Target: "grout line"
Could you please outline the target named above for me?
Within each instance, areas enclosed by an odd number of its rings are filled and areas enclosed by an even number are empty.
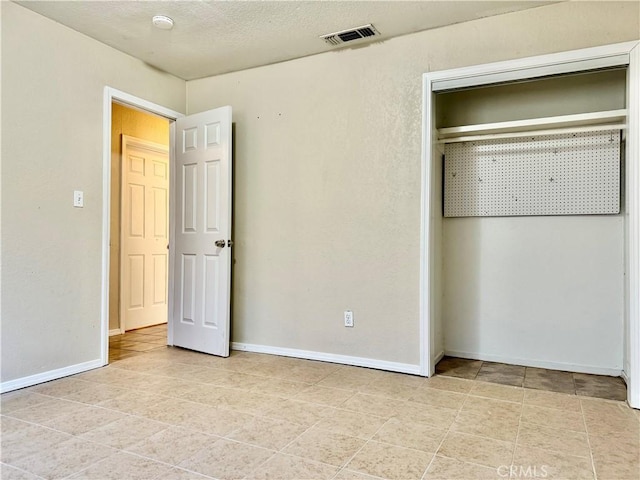
[[[433,463],[437,455],[445,440],[449,434],[452,430],[451,429],[453,425],[457,420],[461,412],[468,400],[470,396],[469,391],[465,394],[465,398],[462,404],[459,408],[454,419],[449,425],[438,446],[435,450],[434,454],[431,460],[427,466],[421,477],[422,480],[424,480],[427,473],[429,469]]]
[[[97,442],[86,440],[84,441],[115,450],[113,453],[91,464],[86,467],[74,472],[65,478],[66,479],[85,471],[94,466],[106,461],[119,453],[132,456],[170,467],[171,468],[178,468],[195,474],[204,476],[206,478],[214,478],[204,474],[170,463],[125,449],[113,447]],[[156,434],[153,434],[131,446],[134,446]],[[166,429],[156,433],[164,432]],[[202,448],[196,454],[203,450]],[[167,472],[158,474],[162,475]],[[175,425],[171,426],[175,428]],[[153,478],[158,478],[157,476]]]
[[[0,415],[5,417],[49,430],[55,432],[67,435],[73,438],[79,438],[85,441],[116,449],[118,449],[107,444],[82,438],[82,436],[90,432],[110,425],[121,420],[125,417],[130,417],[139,418],[164,425],[168,427],[176,427],[177,425],[154,419],[137,414],[111,409],[104,407],[99,407],[105,410],[122,414],[124,417],[116,419],[81,433],[76,434],[57,429],[51,426],[21,419],[16,417],[9,417],[6,415]],[[70,414],[65,414],[55,418],[61,419]]]
[[[273,450],[275,453],[258,465],[248,474],[242,478],[248,478],[248,476],[256,471],[264,465],[275,456],[279,454],[301,459],[336,468],[340,471],[341,467],[335,465],[309,458],[285,452],[286,449],[302,436],[317,426],[322,421],[324,417],[322,417],[312,424],[305,430],[296,436],[290,441],[278,450]],[[255,447],[256,445],[229,438],[225,435],[225,439],[250,446]],[[289,423],[296,423],[279,418],[268,417],[264,414],[260,416],[270,420],[274,420],[285,421]],[[226,435],[231,435],[244,427],[239,427]]]
[[[437,456],[453,460],[459,462],[472,465],[493,471],[495,471],[498,469],[493,467],[482,464],[469,460],[463,460],[440,453],[435,456]],[[450,480],[454,480],[454,479],[448,479]],[[507,478],[509,477],[505,477],[503,478]],[[455,480],[459,480],[460,479],[456,479]],[[469,479],[464,479],[467,480]]]
[[[43,477],[34,473],[9,463],[4,462],[0,462],[0,465],[5,465],[10,467],[14,469],[27,474],[35,477],[39,479],[45,480],[45,477]]]
[[[394,417],[390,417],[378,427],[374,433],[370,437],[366,439],[362,446],[348,459],[344,463],[338,470],[332,479],[335,479],[339,473],[345,469],[349,464],[365,447],[369,442],[373,440],[380,430]],[[361,414],[370,415],[368,413],[358,412],[357,413]],[[379,478],[381,477],[372,476],[375,478]],[[357,438],[362,438],[360,437],[354,437]],[[379,418],[384,418],[383,416]],[[363,471],[359,473],[364,473]],[[365,475],[369,475],[368,473]]]
[[[511,473],[513,470],[516,449],[518,448],[518,444],[519,436],[522,425],[522,420],[524,409],[524,403],[525,393],[523,392],[521,403],[520,416],[519,416],[517,432],[516,437],[513,443],[513,447],[510,466],[509,472]],[[523,381],[524,384],[524,378]]]
[[[585,429],[588,446],[593,475],[594,480],[598,478],[595,466],[595,462],[593,456],[593,451],[591,445],[589,432],[586,420],[585,412],[581,400],[580,401],[580,409],[583,422]]]
[[[82,472],[84,472],[95,465],[97,465],[105,461],[120,452],[120,450],[115,449],[117,450],[101,459],[91,463],[88,465],[84,467],[74,471],[70,474],[62,478],[65,479],[69,479],[69,478]]]
[[[485,365],[486,362],[484,361],[482,361],[479,368],[476,372],[473,378],[473,380],[477,380],[477,378],[480,372]]]
[[[571,376],[573,387],[573,391],[574,395],[578,396],[578,390],[574,373],[572,371]]]

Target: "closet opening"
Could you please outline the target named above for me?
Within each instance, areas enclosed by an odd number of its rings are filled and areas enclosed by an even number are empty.
[[[629,397],[621,377],[627,382],[634,347],[629,344],[634,323],[630,314],[629,265],[633,265],[630,245],[638,211],[628,194],[635,198],[637,186],[635,163],[629,170],[629,148],[637,149],[634,97],[637,93],[630,85],[630,57],[574,63],[575,69],[556,61],[560,54],[518,61],[520,70],[504,66],[509,62],[476,67],[480,73],[474,78],[470,68],[425,74],[425,129],[423,186],[430,196],[423,199],[424,253],[422,276],[425,293],[423,300],[426,375],[438,372],[499,383],[623,400]],[[597,57],[580,50],[575,56]]]
[[[622,369],[623,349],[624,208],[620,196],[624,177],[621,156],[626,86],[626,68],[551,77],[436,94],[436,128],[448,137],[440,140],[443,188],[442,251],[442,318],[444,353],[448,356],[572,372],[619,376]],[[593,125],[588,125],[588,115],[594,116]],[[579,125],[570,125],[577,116]]]

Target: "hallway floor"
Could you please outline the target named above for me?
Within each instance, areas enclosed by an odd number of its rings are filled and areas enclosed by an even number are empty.
[[[2,395],[2,479],[72,478],[77,479],[365,479],[442,479],[537,478],[637,480],[640,469],[640,412],[630,409],[624,402],[527,388],[525,371],[522,387],[485,382],[490,376],[479,367],[472,380],[444,374],[426,378],[354,367],[268,355],[234,352],[226,359],[159,345],[141,336],[162,336],[158,327],[155,333],[138,332],[135,343],[125,336],[113,340],[120,359],[103,368]],[[133,343],[152,345],[139,351]]]
[[[109,336],[109,363],[116,361],[135,356],[158,349],[165,349],[167,345],[167,323],[136,330],[133,330],[121,335]]]

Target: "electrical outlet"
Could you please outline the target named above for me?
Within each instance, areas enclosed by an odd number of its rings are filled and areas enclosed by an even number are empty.
[[[344,311],[344,326],[347,327],[354,327],[354,321],[353,312],[349,310],[345,310],[347,311]]]

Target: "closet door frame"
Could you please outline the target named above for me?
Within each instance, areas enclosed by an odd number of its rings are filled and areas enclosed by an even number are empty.
[[[624,348],[625,356],[621,373],[627,382],[628,404],[634,408],[640,408],[640,42],[635,41],[597,47],[429,73],[423,74],[423,113],[420,281],[420,371],[423,376],[434,375],[436,362],[443,356],[443,346],[438,336],[440,316],[439,294],[441,290],[441,275],[438,259],[441,241],[439,235],[442,221],[439,185],[439,166],[441,153],[438,148],[435,120],[435,94],[440,91],[458,88],[478,86],[507,81],[515,81],[552,75],[573,73],[607,67],[627,66],[626,196],[624,305],[625,317]]]

